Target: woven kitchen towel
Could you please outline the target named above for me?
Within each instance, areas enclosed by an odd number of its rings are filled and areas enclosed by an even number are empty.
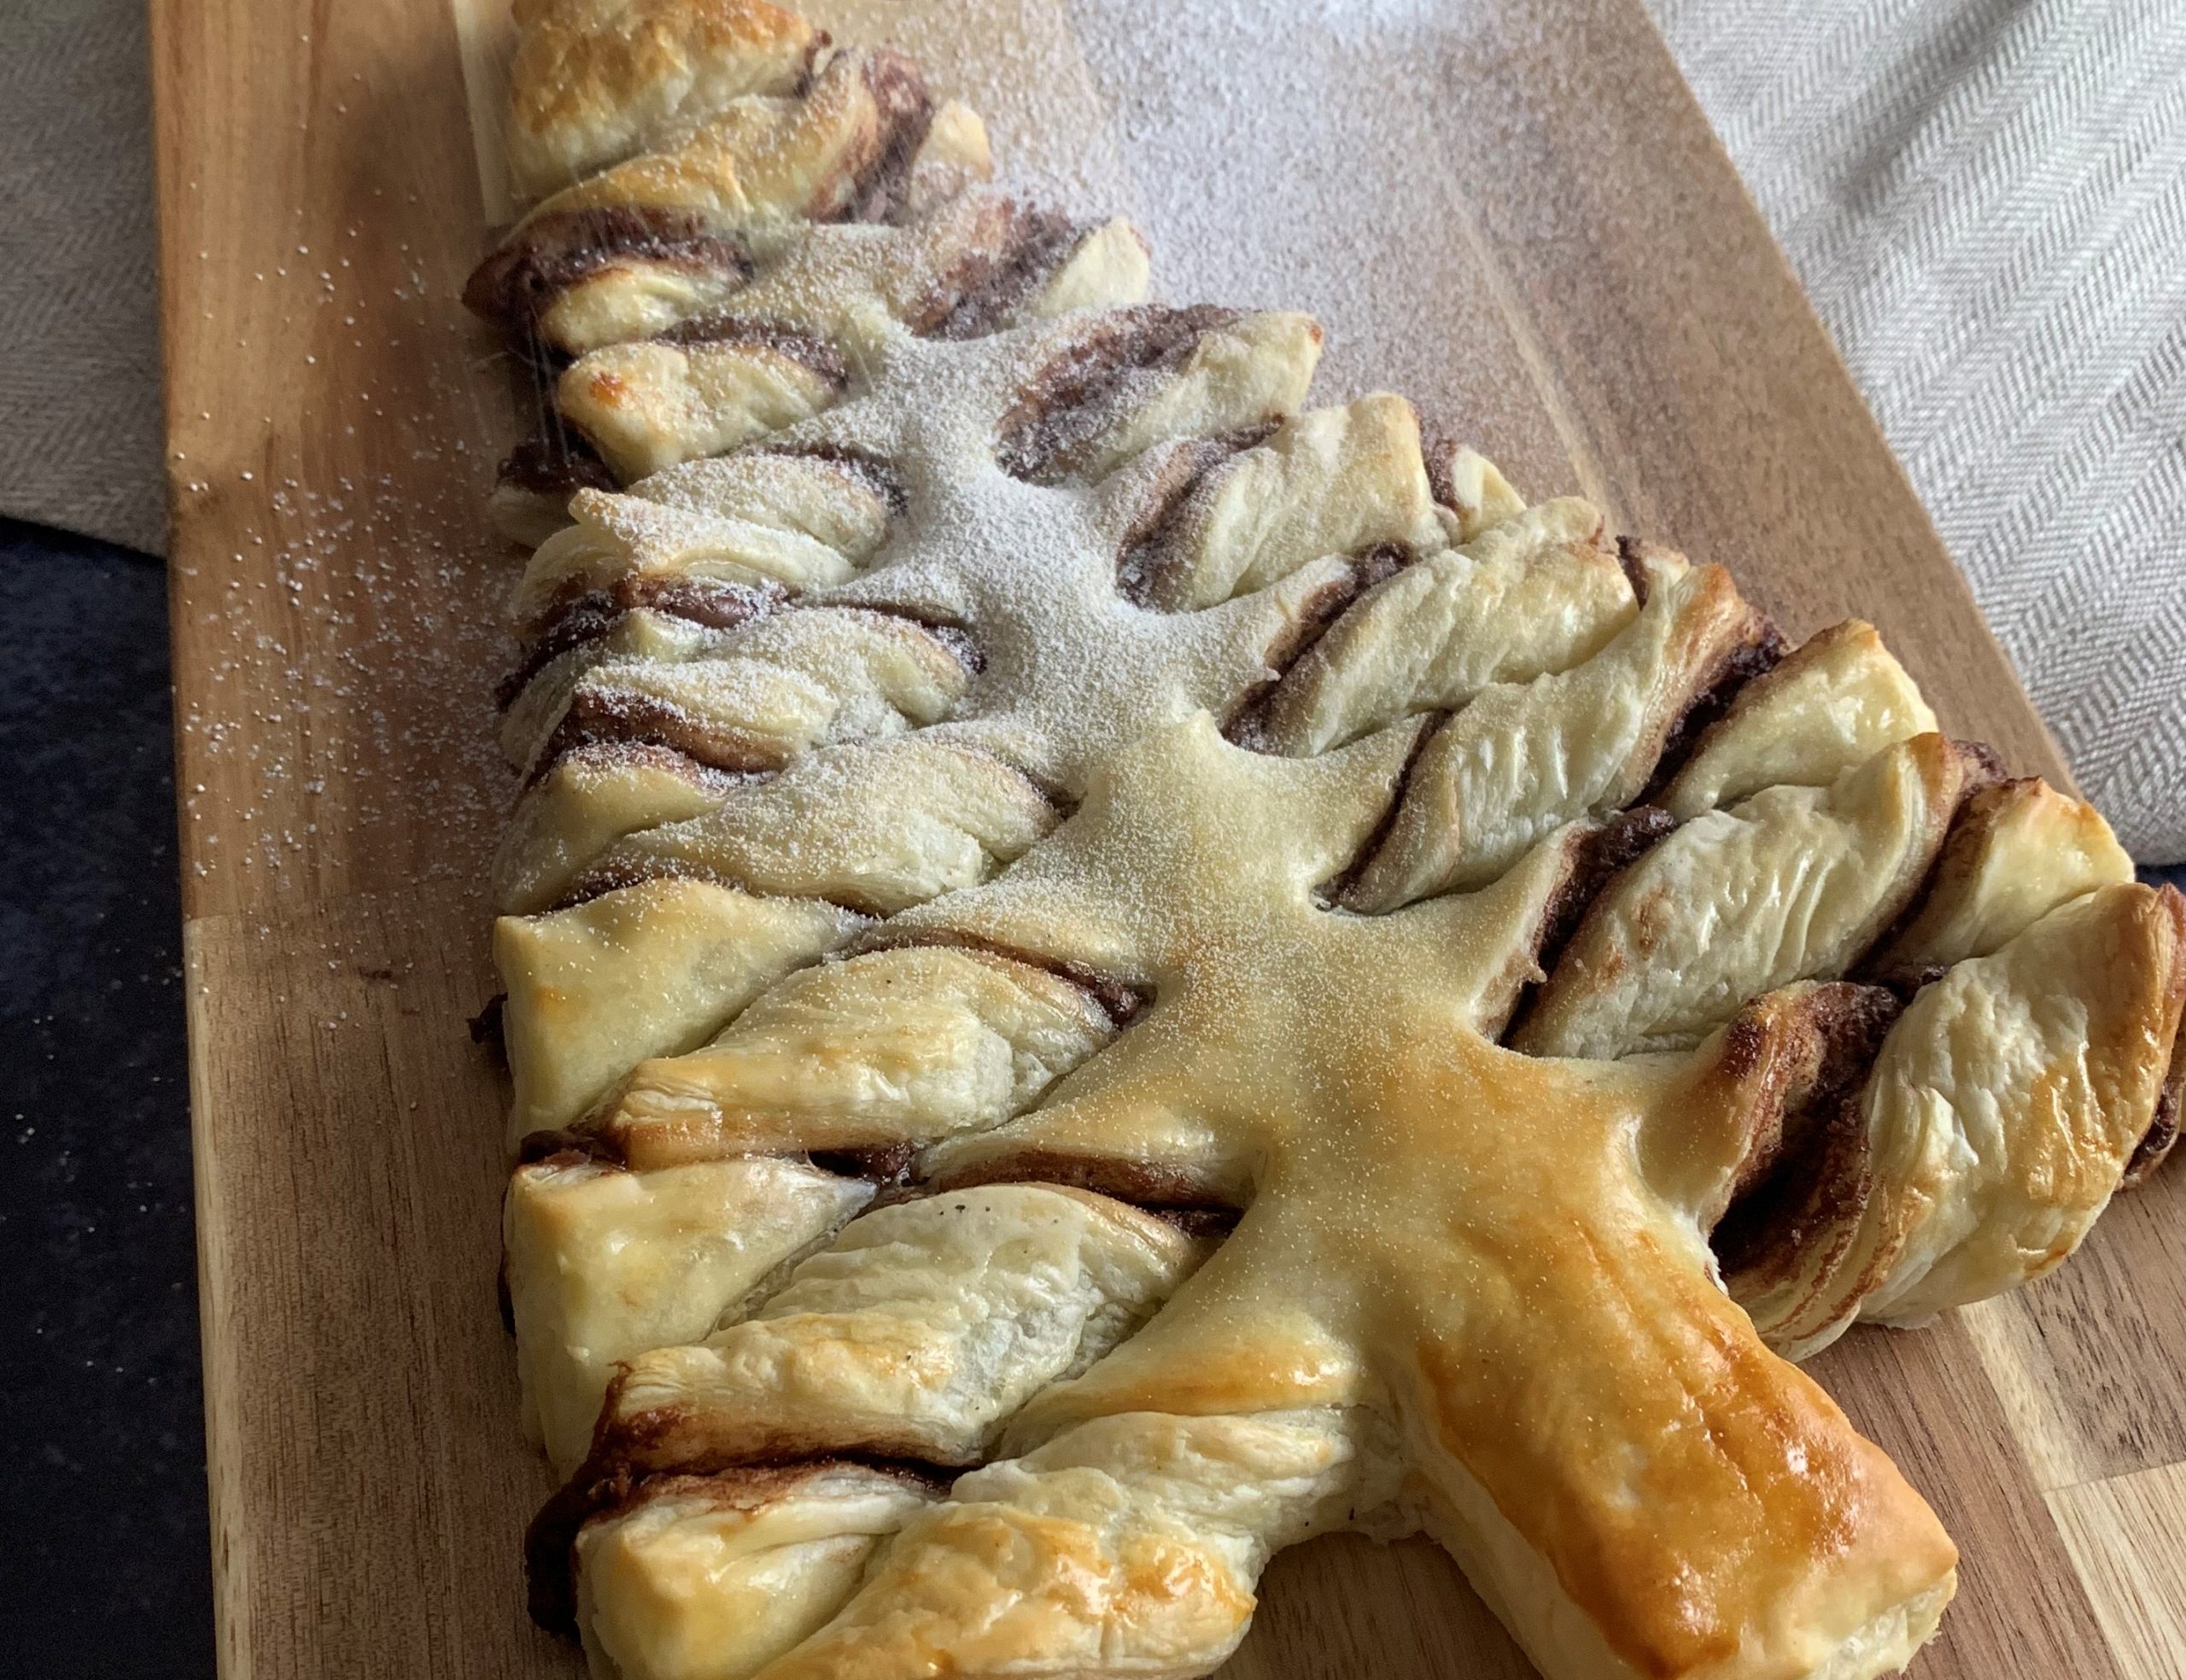
[[[53,524],[156,553],[165,545],[145,15],[143,0],[15,0],[7,9],[8,45],[0,51],[0,514]]]
[[[1649,0],[1658,23],[2083,785],[2143,862],[2186,860],[2186,3],[2158,0]]]

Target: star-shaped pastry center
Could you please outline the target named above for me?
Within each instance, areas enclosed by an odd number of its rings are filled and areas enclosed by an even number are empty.
[[[1111,760],[1075,818],[1002,879],[899,918],[899,927],[1005,945],[1125,977],[1153,995],[1144,1015],[1023,1118],[929,1153],[933,1173],[979,1175],[1013,1157],[1135,1162],[1244,1206],[1237,1229],[1147,1328],[1081,1378],[1038,1396],[1012,1426],[1022,1445],[1089,1417],[1137,1411],[1234,1414],[1365,1403],[1393,1415],[1441,1499],[1475,1486],[1523,1533],[1640,1672],[1689,1672],[1759,1641],[1803,1637],[1786,1591],[1815,1551],[1886,1545],[1915,1573],[1949,1547],[1927,1509],[1813,1383],[1768,1351],[1715,1283],[1701,1222],[1747,1146],[1750,1121],[1711,1054],[1602,1065],[1526,1058],[1493,1040],[1534,961],[1529,941],[1556,871],[1553,840],[1490,888],[1371,918],[1327,907],[1321,894],[1381,820],[1412,740],[1404,726],[1319,759],[1282,761],[1240,751],[1201,716],[1155,732]]]
[[[967,341],[920,338],[890,319],[873,318],[855,335],[857,397],[778,438],[780,447],[844,453],[886,463],[901,485],[907,511],[871,569],[849,583],[807,597],[814,604],[875,606],[968,627],[976,640],[982,668],[939,732],[982,746],[1048,784],[1075,790],[1115,746],[1200,709],[1225,710],[1271,672],[1269,657],[1315,597],[1347,576],[1341,555],[1304,566],[1278,585],[1198,611],[1161,611],[1135,604],[1119,590],[1119,560],[1147,487],[1126,470],[1098,485],[1033,483],[1004,470],[996,452],[1003,420],[1041,368],[1085,329],[1033,325]]]

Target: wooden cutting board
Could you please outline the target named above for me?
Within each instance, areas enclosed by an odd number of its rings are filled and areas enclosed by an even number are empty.
[[[517,1436],[513,1356],[495,1312],[501,1090],[463,1024],[491,993],[480,882],[511,782],[492,751],[491,686],[506,658],[496,607],[517,564],[480,516],[496,457],[515,433],[508,365],[454,302],[501,200],[491,121],[506,31],[492,0],[361,0],[292,9],[262,0],[171,0],[153,8],[173,541],[172,589],[212,1510],[222,1671],[240,1677],[567,1675],[576,1659],[523,1620],[517,1540],[548,1478]],[[1085,204],[1131,210],[1153,234],[1168,295],[1304,304],[1333,327],[1324,401],[1388,380],[1420,398],[1537,495],[1582,488],[1630,528],[1727,563],[1795,635],[1856,611],[1879,622],[1955,731],[1991,740],[2019,769],[2061,777],[2062,765],[1636,0],[1473,0],[1473,4],[1198,9],[1181,39],[1154,9],[1059,0],[813,7],[845,38],[898,38],[988,114],[1000,151]],[[1966,1553],[1960,1599],[1918,1671],[1928,1680],[2176,1680],[2186,1665],[2186,1170],[2119,1204],[2060,1275],[1917,1333],[1858,1333],[1817,1362],[1819,1376],[1937,1505]],[[1523,1676],[1528,1669],[1439,1552],[1326,1541],[1277,1560],[1240,1677]]]

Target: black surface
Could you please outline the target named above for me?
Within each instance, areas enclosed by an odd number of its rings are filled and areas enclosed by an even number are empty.
[[[164,573],[158,562],[107,545],[0,520],[0,1673],[32,1677],[207,1677],[213,1672],[178,893]]]

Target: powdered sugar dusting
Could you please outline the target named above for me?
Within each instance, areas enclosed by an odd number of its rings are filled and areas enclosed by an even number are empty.
[[[901,336],[875,359],[870,395],[783,437],[782,442],[854,450],[887,462],[902,476],[910,511],[878,569],[814,600],[878,605],[966,625],[983,656],[984,669],[943,732],[977,742],[1044,781],[1075,790],[1102,753],[1149,725],[1207,706],[1222,707],[1267,672],[1266,650],[1287,623],[1293,594],[1272,592],[1203,614],[1151,613],[1124,600],[1116,587],[1122,510],[1084,487],[1028,484],[1002,471],[994,454],[998,423],[1055,330],[1034,328],[961,345]]]
[[[475,866],[455,848],[410,846],[425,814],[434,832],[488,833],[505,804],[506,776],[494,765],[460,696],[485,691],[493,639],[483,606],[500,570],[476,517],[477,480],[507,422],[482,400],[482,387],[459,355],[463,330],[441,286],[426,275],[406,242],[367,252],[358,225],[336,241],[296,237],[254,276],[278,345],[314,391],[321,362],[390,369],[385,385],[371,375],[335,405],[301,414],[228,411],[211,389],[170,453],[178,521],[216,520],[231,545],[178,544],[172,617],[190,674],[178,693],[177,728],[191,774],[178,790],[193,882],[221,883],[213,902],[264,901],[299,889],[354,887],[361,860],[413,855],[419,878],[475,881]],[[393,423],[423,411],[468,417],[454,429]]]
[[[1308,310],[1330,331],[1320,384],[1330,401],[1384,388],[1404,392],[1432,423],[1470,442],[1488,438],[1529,494],[1571,488],[1566,449],[1540,410],[1539,395],[1488,374],[1508,365],[1506,306],[1472,224],[1463,163],[1488,149],[1462,140],[1461,129],[1519,120],[1485,87],[1499,55],[1489,32],[1511,26],[1471,0],[1437,6],[1423,0],[1292,0],[1273,6],[1219,3],[1170,8],[1154,22],[1143,6],[1102,0],[1062,7],[932,9],[857,4],[815,12],[845,39],[896,38],[931,62],[935,84],[968,100],[987,118],[1006,178],[1073,209],[1128,213],[1151,239],[1161,296]],[[1527,238],[1562,241],[1571,232],[1558,207],[1544,202]]]

